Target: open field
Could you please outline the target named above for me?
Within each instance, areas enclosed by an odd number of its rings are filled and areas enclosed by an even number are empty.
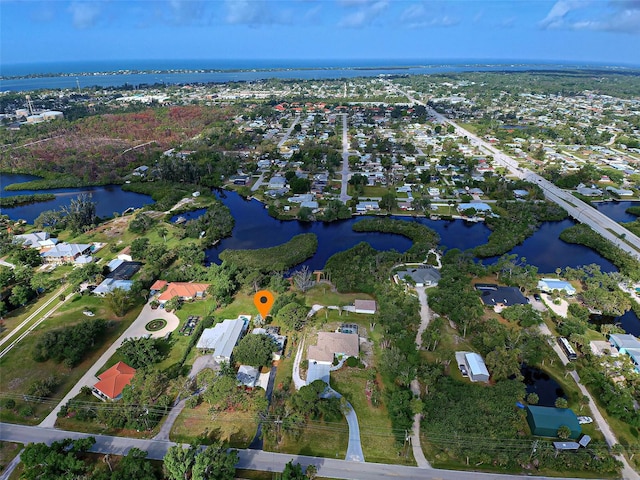
[[[136,318],[140,310],[140,305],[135,307],[120,319],[114,316],[104,304],[103,300],[97,297],[76,295],[50,318],[44,322],[0,360],[0,396],[10,395],[16,399],[17,406],[13,411],[1,410],[0,417],[3,421],[30,424],[36,424],[47,415],[64,395],[81,377],[84,373]],[[82,362],[70,369],[52,360],[37,363],[32,356],[32,351],[39,337],[46,331],[83,322],[88,318],[81,313],[88,308],[93,310],[96,318],[113,319],[113,324],[107,329],[102,342],[96,349],[87,354]],[[49,398],[40,403],[23,401],[21,395],[26,394],[33,381],[46,379],[52,375],[57,376],[59,382]],[[30,406],[34,413],[27,415],[20,415],[23,406]]]
[[[247,448],[254,436],[257,429],[257,422],[253,414],[246,412],[219,412],[212,416],[208,411],[210,406],[204,402],[193,409],[185,407],[175,422],[170,435],[170,440],[181,443],[202,443],[206,444],[218,440],[228,443],[231,448]]]

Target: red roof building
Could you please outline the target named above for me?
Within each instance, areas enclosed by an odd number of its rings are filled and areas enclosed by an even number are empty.
[[[121,395],[123,390],[131,381],[137,370],[122,362],[119,362],[98,376],[99,380],[94,386],[94,389],[99,393],[101,397],[105,397],[111,400],[118,399]]]
[[[168,282],[164,280],[156,280],[150,288],[151,291],[160,291],[165,287],[167,286]]]
[[[161,303],[164,303],[174,297],[178,297],[184,301],[196,298],[203,298],[210,284],[187,282],[173,282],[168,284],[166,290],[158,296],[157,300]]]

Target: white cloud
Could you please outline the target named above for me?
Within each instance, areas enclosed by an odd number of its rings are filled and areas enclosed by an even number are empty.
[[[94,2],[73,2],[69,5],[68,9],[72,16],[72,21],[74,26],[79,29],[86,29],[92,27],[98,22],[102,9],[100,2]]]
[[[386,0],[373,1],[373,2],[365,0],[343,0],[342,4],[352,7],[356,7],[357,9],[351,13],[345,16],[339,21],[338,26],[345,28],[361,28],[369,25],[381,15],[387,8],[389,4]]]
[[[200,0],[169,0],[169,10],[170,16],[169,20],[173,23],[182,24],[201,23],[206,20],[205,3]]]
[[[582,30],[603,31],[617,33],[640,34],[640,0],[616,0],[606,3],[596,3],[594,9],[586,8],[592,6],[591,2],[571,0],[560,0],[554,5],[545,18],[538,25],[544,29],[559,29]]]
[[[565,25],[565,19],[568,14],[573,11],[587,6],[587,2],[576,0],[558,0],[553,6],[545,18],[539,24],[540,27],[544,29],[550,29],[562,27]]]
[[[272,9],[273,3],[269,3],[263,0],[225,0],[227,10],[226,21],[228,23],[237,25],[242,24],[253,26],[276,24],[290,24],[292,21],[292,13],[287,10],[276,11]]]
[[[404,28],[409,28],[413,29],[435,27],[448,27],[456,25],[460,22],[458,19],[447,14],[440,14],[430,10],[424,4],[418,3],[420,4],[413,4],[406,8],[400,15],[399,20]]]

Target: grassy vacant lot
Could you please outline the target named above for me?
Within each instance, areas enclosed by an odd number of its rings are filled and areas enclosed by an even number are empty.
[[[66,393],[111,344],[116,340],[138,315],[141,306],[136,306],[122,318],[115,317],[104,304],[102,299],[96,297],[76,295],[50,318],[44,322],[0,360],[0,396],[5,395],[13,396],[26,394],[32,382],[36,380],[42,380],[54,375],[58,376],[59,384],[49,399],[41,403],[30,402],[34,415],[20,415],[20,409],[27,404],[20,398],[16,398],[17,405],[14,411],[0,410],[0,420],[17,423],[36,424],[46,416]],[[113,321],[113,325],[107,330],[102,343],[86,356],[83,362],[70,369],[51,360],[44,362],[36,362],[32,357],[32,351],[39,337],[46,331],[80,323],[88,319],[81,312],[88,308],[95,312],[95,318],[103,318]]]
[[[38,298],[24,306],[14,310],[5,315],[2,321],[0,329],[0,338],[3,338],[16,328],[19,324],[25,320],[50,299],[59,296],[60,286],[56,286],[52,291]],[[58,301],[54,300],[41,312],[44,314],[56,305]],[[40,314],[37,318],[41,318]]]
[[[0,442],[0,473],[3,472],[12,459],[15,458],[22,448],[22,444],[15,443],[9,442]]]
[[[235,448],[247,448],[255,435],[257,428],[257,423],[253,414],[246,412],[224,412],[216,413],[214,417],[208,413],[209,405],[205,402],[194,409],[186,407],[178,417],[170,433],[170,440],[181,443],[210,443],[219,439]]]
[[[366,461],[381,463],[403,463],[404,457],[400,456],[402,452],[398,449],[396,444],[387,410],[383,404],[375,408],[365,396],[365,388],[368,376],[367,369],[344,367],[338,371],[331,373],[331,383],[333,388],[340,393],[351,403],[357,415],[360,428],[361,442]]]
[[[318,304],[328,306],[339,306],[352,305],[355,299],[368,300],[373,299],[373,297],[367,294],[361,293],[339,293],[332,290],[330,285],[320,284],[307,291],[305,295],[307,305]]]
[[[338,423],[310,422],[304,427],[294,433],[284,433],[281,443],[277,445],[272,442],[265,440],[264,446],[264,450],[290,454],[307,455],[323,457],[345,459],[348,442],[348,428],[346,420],[344,418]]]

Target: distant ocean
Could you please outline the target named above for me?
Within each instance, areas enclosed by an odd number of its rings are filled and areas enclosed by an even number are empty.
[[[578,69],[592,69],[618,71],[629,71],[634,67],[610,66],[602,64],[578,64],[545,62],[492,60],[428,60],[412,59],[322,60],[302,59],[292,60],[243,59],[239,60],[138,60],[40,63],[0,65],[0,91],[21,91],[43,89],[62,89],[97,86],[106,87],[119,87],[127,84],[133,86],[157,84],[219,83],[235,81],[250,81],[273,78],[288,79],[328,79],[386,75],[439,73],[477,71],[573,70]]]

